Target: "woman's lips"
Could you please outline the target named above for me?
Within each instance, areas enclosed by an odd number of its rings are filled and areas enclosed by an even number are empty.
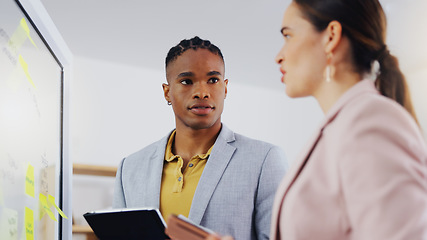
[[[281,82],[284,83],[285,83],[284,80],[284,76],[285,78],[286,71],[281,68],[280,69],[281,74],[282,72]]]

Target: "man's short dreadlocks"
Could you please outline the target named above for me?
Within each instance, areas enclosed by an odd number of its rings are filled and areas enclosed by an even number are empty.
[[[206,49],[215,54],[221,57],[221,58],[224,62],[224,59],[220,49],[209,41],[201,39],[197,36],[193,37],[195,38],[190,39],[186,39],[182,40],[179,44],[171,48],[168,53],[166,58],[165,65],[167,69],[167,67],[169,63],[175,60],[182,54],[187,50],[190,49],[196,50],[201,48],[202,49]]]

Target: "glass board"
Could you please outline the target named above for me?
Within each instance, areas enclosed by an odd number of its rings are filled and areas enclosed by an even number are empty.
[[[62,67],[48,47],[44,40],[19,4],[12,0],[2,0],[0,4],[0,239],[5,240],[38,239],[42,240],[57,239],[61,237],[61,195],[62,149],[62,135],[63,71]]]

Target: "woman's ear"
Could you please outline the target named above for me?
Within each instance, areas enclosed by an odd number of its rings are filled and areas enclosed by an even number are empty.
[[[342,26],[339,22],[334,20],[330,22],[325,30],[325,35],[326,33],[325,40],[325,51],[326,53],[330,53],[334,51],[336,49],[340,42],[342,38]]]

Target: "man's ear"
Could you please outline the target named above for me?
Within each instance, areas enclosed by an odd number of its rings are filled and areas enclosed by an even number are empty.
[[[163,82],[162,86],[164,93],[164,97],[167,102],[171,102],[170,99],[169,94],[169,90],[170,86],[168,84],[164,83]]]
[[[227,93],[228,79],[226,79],[224,80],[225,86],[225,97],[223,98],[226,98],[227,94]]]
[[[335,48],[336,49],[340,42],[342,38],[342,26],[339,22],[334,20],[330,22],[325,30],[325,52],[328,53],[334,52]]]

